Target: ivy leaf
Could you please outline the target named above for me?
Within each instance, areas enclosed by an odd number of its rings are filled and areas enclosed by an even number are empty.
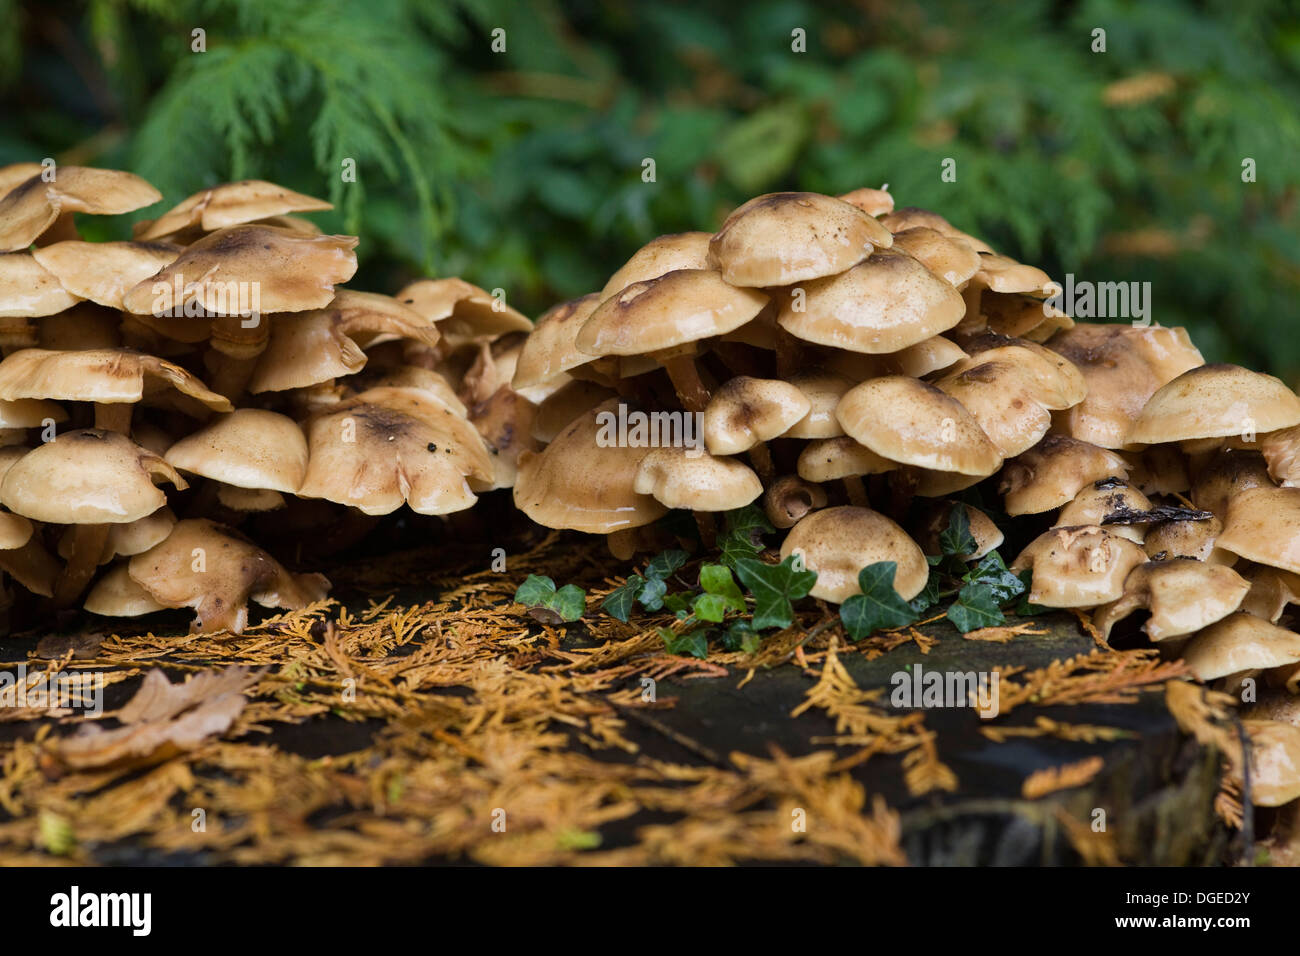
[[[722,599],[726,609],[742,613],[745,609],[744,597],[729,568],[721,564],[703,564],[700,569],[699,583],[705,594]]]
[[[959,556],[973,553],[979,547],[970,531],[969,518],[964,504],[954,502],[946,529],[939,536],[939,545],[944,556]]]
[[[927,583],[921,592],[908,603],[912,610],[918,615],[938,602],[941,591],[942,575],[932,570],[927,579]]]
[[[983,557],[962,579],[969,583],[983,583],[988,585],[999,606],[1020,595],[1025,591],[1026,585],[1018,576],[1007,569],[998,551],[993,551]]]
[[[897,564],[892,561],[873,563],[859,572],[859,583],[862,593],[850,597],[840,605],[840,615],[849,636],[856,640],[867,637],[876,630],[904,626],[917,620],[917,611],[899,596],[893,585]]]
[[[737,561],[747,558],[756,558],[763,548],[762,535],[775,531],[760,508],[750,505],[743,508],[731,511],[726,514],[724,534],[720,535],[717,542],[722,563],[734,568]]]
[[[684,565],[687,559],[687,553],[681,550],[673,549],[662,552],[651,559],[645,570],[644,575],[648,580],[663,581]]]
[[[627,622],[636,601],[646,583],[645,579],[640,574],[631,574],[625,583],[612,591],[606,596],[601,605],[602,609],[620,621]]]
[[[547,624],[576,621],[581,618],[585,608],[585,592],[575,585],[569,584],[557,590],[554,582],[549,576],[529,575],[516,591],[514,600],[529,607],[528,613],[536,619]]]
[[[761,636],[747,621],[737,620],[731,624],[721,637],[724,648],[730,651],[739,651],[750,654],[756,653],[761,644]]]
[[[776,565],[770,565],[752,558],[740,558],[735,565],[736,574],[755,598],[755,608],[752,617],[752,627],[757,630],[775,627],[781,628],[788,627],[793,621],[793,601],[805,597],[817,579],[816,571],[796,570],[793,555]]]
[[[639,595],[638,599],[645,609],[649,611],[658,611],[664,607],[664,599],[667,592],[667,583],[660,578],[653,578],[646,581]]]
[[[964,586],[959,593],[956,600],[947,610],[947,617],[958,630],[964,633],[981,628],[1003,625],[1005,620],[994,585],[986,581],[977,581]]]
[[[663,598],[662,605],[680,619],[684,619],[692,613],[693,603],[698,597],[693,594],[670,594]]]
[[[702,659],[707,656],[707,630],[702,628],[697,628],[679,635],[666,628],[660,627],[658,632],[670,654],[687,655]]]
[[[1029,599],[1032,577],[1032,571],[1026,569],[1017,575],[1024,587],[1024,591],[1015,609],[1015,614],[1019,616],[1031,616],[1052,610],[1047,607],[1031,603]]]

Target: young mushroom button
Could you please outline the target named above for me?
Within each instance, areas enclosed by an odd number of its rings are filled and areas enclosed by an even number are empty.
[[[807,569],[817,572],[818,577],[809,594],[839,604],[859,592],[859,572],[866,567],[879,562],[894,562],[896,566],[893,587],[903,600],[910,600],[923,590],[928,579],[929,567],[919,546],[892,520],[870,509],[851,506],[839,506],[811,512],[791,530],[781,548],[782,560],[797,554]]]

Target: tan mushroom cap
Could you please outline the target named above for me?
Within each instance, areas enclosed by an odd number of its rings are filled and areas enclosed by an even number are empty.
[[[1286,487],[1300,486],[1300,425],[1274,431],[1259,436],[1258,442],[1259,448],[1265,459],[1270,476],[1280,485]]]
[[[55,276],[65,289],[76,296],[118,310],[125,309],[124,296],[128,291],[175,261],[183,251],[180,246],[161,242],[98,242],[64,241],[33,250],[32,257],[45,269]]]
[[[1087,397],[1059,417],[1059,426],[1072,437],[1108,448],[1121,448],[1129,438],[1130,429],[1157,390],[1183,373],[1203,364],[1203,359],[1182,328],[1146,327],[1078,323],[1072,328],[1058,333],[1048,340],[1047,347],[1069,359],[1082,373],[1087,383]]]
[[[236,315],[247,311],[255,290],[261,313],[297,312],[327,307],[335,295],[335,286],[351,279],[356,270],[356,237],[329,235],[309,237],[278,228],[255,225],[241,225],[218,230],[193,243],[171,264],[129,290],[123,300],[128,312],[150,315],[180,313],[186,302],[195,301],[213,315]]]
[[[1099,482],[1086,486],[1067,504],[1062,508],[1054,523],[1054,527],[1066,526],[1094,525],[1107,527],[1111,532],[1141,545],[1145,539],[1147,523],[1106,523],[1106,518],[1117,513],[1149,511],[1153,504],[1143,493],[1125,481],[1118,479],[1112,482]]]
[[[905,600],[910,600],[923,590],[928,580],[929,567],[921,550],[902,528],[885,516],[867,508],[851,506],[839,506],[812,512],[795,525],[781,546],[782,560],[793,555],[800,555],[806,568],[817,572],[817,580],[809,593],[816,598],[841,603],[860,591],[858,576],[863,568],[879,562],[895,561],[894,590]]]
[[[116,556],[131,556],[146,551],[166,538],[177,521],[171,509],[165,506],[133,522],[112,524],[102,553],[98,561],[100,565],[110,563]],[[76,526],[69,526],[59,538],[57,552],[65,561],[72,559],[75,548]]]
[[[217,487],[217,500],[224,507],[236,512],[255,513],[274,511],[287,506],[285,499],[280,492],[267,489],[252,489],[219,483]]]
[[[1124,581],[1124,593],[1118,600],[1099,609],[1092,621],[1108,637],[1115,623],[1140,609],[1150,610],[1150,616],[1143,626],[1145,633],[1156,642],[1191,634],[1211,625],[1237,610],[1250,589],[1250,584],[1232,569],[1221,565],[1211,565],[1186,558],[1147,562],[1135,568]]]
[[[48,316],[61,312],[77,304],[81,299],[63,287],[56,276],[40,264],[30,252],[0,253],[0,318],[15,318]]]
[[[74,166],[49,167],[54,177],[46,182],[44,170],[10,189],[0,200],[0,251],[15,251],[27,248],[63,214],[76,212],[103,215],[115,215],[133,211],[160,201],[161,194],[141,178],[127,172]]]
[[[534,521],[544,526],[604,534],[646,525],[663,516],[669,510],[651,496],[634,491],[637,472],[648,449],[609,442],[607,422],[617,415],[619,399],[612,399],[574,419],[541,453],[521,453],[514,491],[514,504]]]
[[[1234,565],[1238,560],[1236,555],[1216,547],[1216,543],[1224,528],[1217,516],[1202,520],[1177,520],[1160,522],[1148,528],[1143,543],[1144,549],[1152,559],[1177,558],[1181,557],[1192,558],[1211,564]]]
[[[940,536],[949,526],[954,506],[960,506],[966,514],[969,530],[976,543],[976,549],[972,552],[958,556],[964,561],[975,561],[999,547],[1004,542],[1004,534],[992,519],[983,511],[971,505],[949,500],[938,500],[925,503],[918,516],[914,531],[914,538],[926,554],[941,554]]]
[[[1198,680],[1209,681],[1247,670],[1266,669],[1300,661],[1300,636],[1263,619],[1244,612],[1235,612],[1198,633],[1183,650],[1182,657]]]
[[[593,383],[574,379],[547,398],[538,406],[531,433],[533,438],[544,443],[550,442],[576,418],[586,412],[617,396],[609,388]]]
[[[944,336],[936,335],[896,352],[881,354],[870,354],[829,347],[815,347],[815,364],[829,371],[843,376],[856,383],[879,375],[898,374],[919,378],[951,367],[969,356],[962,348]]]
[[[933,470],[983,476],[991,475],[1002,464],[1002,456],[971,413],[959,402],[931,385],[906,376],[883,376],[859,384],[844,395],[836,409],[837,418],[847,434],[872,451],[892,461]]]
[[[1018,366],[1035,387],[1037,400],[1047,408],[1054,410],[1062,410],[1078,404],[1087,396],[1088,385],[1081,371],[1066,358],[1039,344],[1022,339],[1013,338],[987,330],[962,338],[962,343],[969,356],[960,360],[950,370],[950,374],[986,361],[1007,360]]]
[[[1050,302],[1021,293],[999,293],[988,291],[981,295],[980,308],[990,331],[1009,337],[1018,337],[1038,343],[1044,342],[1057,332],[1075,327],[1074,320]]]
[[[1017,261],[1006,256],[990,252],[980,252],[978,278],[988,289],[998,293],[1031,293],[1050,294],[1056,287],[1050,277],[1040,269]]]
[[[963,240],[945,235],[929,227],[917,226],[894,234],[894,248],[900,249],[917,259],[928,270],[955,287],[959,287],[973,277],[981,268],[981,258],[972,247]]]
[[[22,547],[31,540],[33,533],[33,526],[29,520],[23,516],[6,512],[0,512],[0,551],[11,551]]]
[[[0,199],[23,183],[40,174],[46,167],[37,162],[21,162],[0,166]]]
[[[797,465],[797,472],[804,480],[818,483],[838,480],[848,477],[885,473],[896,469],[898,464],[879,455],[859,443],[850,436],[845,435],[832,438],[809,441],[800,453]]]
[[[144,240],[163,238],[196,227],[208,233],[224,228],[286,215],[290,213],[328,210],[334,207],[328,202],[262,180],[244,180],[217,185],[192,195],[156,219],[139,237]]]
[[[971,413],[1003,457],[1012,457],[1034,446],[1050,429],[1052,422],[1051,413],[1037,400],[1038,390],[1020,366],[1008,359],[963,364],[962,370],[950,373],[935,382],[935,386],[956,400]]]
[[[270,336],[249,381],[249,391],[253,394],[306,387],[355,373],[366,366],[367,356],[363,348],[379,336],[389,336],[412,340],[431,346],[439,341],[439,332],[433,324],[395,298],[379,294],[340,289],[328,307],[289,315],[276,316],[270,323]]]
[[[222,417],[172,445],[166,452],[165,459],[176,468],[233,486],[293,493],[297,491],[305,478],[308,462],[307,442],[299,425],[287,416],[261,409],[242,408]]]
[[[1267,565],[1247,564],[1238,565],[1237,569],[1251,587],[1240,606],[1242,610],[1275,623],[1289,604],[1300,603],[1300,574],[1266,566]]]
[[[783,435],[811,410],[811,402],[795,385],[779,380],[739,376],[730,380],[716,390],[703,413],[701,428],[706,447],[712,455],[732,455],[747,451],[755,445]]]
[[[1282,722],[1263,720],[1243,720],[1242,725],[1250,740],[1250,776],[1252,801],[1254,805],[1267,807],[1282,806],[1300,797],[1300,729]]]
[[[1043,606],[1056,608],[1093,607],[1119,599],[1123,593],[1125,580],[1132,570],[1146,561],[1146,555],[1139,546],[1098,526],[1081,526],[1070,528],[1056,528],[1043,533],[1026,547],[1011,565],[1011,571],[1033,570],[1029,601]]]
[[[802,304],[794,295],[786,298],[777,316],[778,324],[799,339],[828,346],[864,353],[892,353],[924,341],[958,324],[966,308],[959,293],[949,284],[925,268],[920,262],[903,252],[879,252],[840,274],[810,281],[802,286],[805,294]]]
[[[1229,364],[1212,364],[1190,369],[1164,385],[1152,395],[1129,431],[1127,441],[1135,445],[1270,432],[1300,424],[1300,399],[1277,378]]]
[[[123,562],[105,573],[90,591],[83,604],[85,610],[102,616],[119,617],[136,617],[168,609],[166,605],[160,603],[130,577],[127,562]]]
[[[1241,492],[1230,501],[1223,531],[1216,543],[1218,547],[1251,561],[1300,574],[1300,488],[1251,488]]]
[[[249,599],[265,607],[299,609],[325,597],[330,582],[320,574],[291,574],[273,557],[230,528],[205,519],[192,519],[179,522],[165,540],[146,552],[132,557],[127,565],[129,576],[160,604],[172,608],[189,607],[197,614],[191,629],[196,632],[227,630],[239,634],[247,623]],[[202,570],[196,570],[197,555],[202,555]]]
[[[490,483],[472,480],[471,486],[475,492],[513,487],[517,476],[518,456],[526,451],[536,451],[538,444],[531,436],[536,408],[507,385],[503,385],[487,399],[474,405],[470,410],[469,419],[482,438],[491,456],[493,477]]]
[[[107,524],[133,522],[150,514],[167,504],[165,495],[155,484],[155,480],[168,481],[182,491],[188,484],[167,462],[117,433],[85,428],[64,433],[27,453],[9,468],[0,484],[0,503],[17,513],[39,521],[57,524]]]
[[[974,476],[936,470],[909,468],[910,477],[915,480],[914,494],[919,497],[932,498],[943,498],[971,487],[982,481],[986,476]]]
[[[484,289],[457,277],[435,280],[429,279],[413,281],[397,293],[397,300],[438,326],[448,348],[455,349],[485,337],[492,338],[512,332],[529,332],[534,325],[527,317]]]
[[[677,270],[655,279],[633,284],[602,302],[583,324],[576,339],[577,348],[591,356],[616,355],[624,356],[648,354],[681,346],[734,330],[755,317],[768,302],[767,296],[755,290],[728,285],[717,272],[706,270]]]
[[[376,387],[407,388],[426,395],[452,408],[458,415],[467,416],[468,410],[445,377],[434,370],[419,366],[404,365],[388,369],[364,370],[347,379],[347,385],[355,390],[354,394]]]
[[[632,489],[638,494],[650,495],[667,507],[709,512],[725,511],[749,505],[763,493],[763,486],[755,472],[742,462],[680,447],[651,448],[639,464]]]
[[[856,206],[832,197],[809,192],[785,192],[757,196],[733,211],[709,243],[709,262],[731,285],[755,288],[782,286],[837,274],[863,260],[876,249],[889,248],[893,242],[891,232]]]
[[[965,242],[978,253],[993,253],[991,247],[981,240],[956,228],[944,217],[934,212],[916,207],[901,207],[880,217],[880,222],[895,234],[910,229],[920,227],[929,228],[951,238],[959,239]]]
[[[20,399],[11,401],[0,400],[0,429],[25,429],[43,426],[47,420],[58,423],[68,420],[68,414],[59,405],[52,401],[35,399]]]
[[[858,208],[870,216],[877,217],[893,211],[894,207],[894,200],[892,194],[886,189],[880,189],[869,187],[862,187],[836,197]]]
[[[1129,464],[1115,453],[1091,444],[1061,435],[1048,435],[1035,446],[1007,462],[1003,470],[999,491],[1003,494],[1006,513],[1011,516],[1043,513],[1063,506],[1075,498],[1085,486],[1109,477],[1127,478]]]
[[[1226,520],[1230,504],[1243,492],[1255,488],[1275,488],[1268,471],[1265,459],[1259,452],[1247,449],[1222,449],[1200,468],[1190,490],[1190,498],[1197,508],[1212,511],[1218,518]]]
[[[808,482],[796,475],[784,475],[774,479],[763,491],[763,509],[770,522],[778,529],[787,529],[793,526],[811,511],[826,507],[829,498],[819,484]]]
[[[540,317],[525,341],[518,360],[512,384],[517,389],[540,385],[593,359],[577,347],[577,336],[583,325],[604,299],[595,293],[555,305]]]
[[[808,401],[810,406],[807,413],[784,432],[785,437],[807,439],[824,439],[837,437],[845,434],[834,412],[842,396],[855,385],[855,381],[839,374],[818,369],[811,369],[791,374],[786,380],[801,392]]]
[[[228,399],[207,389],[200,380],[181,367],[156,357],[122,349],[89,349],[78,351],[57,351],[33,348],[12,353],[0,363],[0,399],[11,401],[26,398],[93,402],[103,404],[153,402],[171,390],[214,411],[230,411],[232,407]]]
[[[402,388],[373,388],[339,404],[307,423],[309,461],[305,478],[296,493],[303,498],[322,498],[354,507],[369,515],[392,513],[405,503],[419,514],[444,514],[469,508],[477,500],[470,486],[471,479],[490,484],[494,477],[492,461],[480,435],[466,419],[435,399]]]
[[[599,294],[601,301],[635,283],[654,279],[673,271],[684,270],[701,270],[710,268],[708,261],[709,242],[712,237],[709,233],[696,231],[658,236],[642,247],[619,269],[611,276]]]

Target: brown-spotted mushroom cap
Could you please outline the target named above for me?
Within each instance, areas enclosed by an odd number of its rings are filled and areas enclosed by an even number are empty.
[[[1143,541],[1143,548],[1152,559],[1187,557],[1213,564],[1234,565],[1238,559],[1236,555],[1216,547],[1216,543],[1224,528],[1219,518],[1212,516],[1205,519],[1186,519],[1163,521],[1149,527]]]
[[[897,463],[879,455],[859,443],[848,435],[810,441],[800,453],[796,469],[800,477],[808,481],[818,483],[839,480],[851,477],[885,473],[897,469]]]
[[[1032,293],[1049,294],[1055,287],[1048,275],[1036,267],[1019,262],[1006,256],[990,252],[979,252],[980,265],[978,272],[978,279],[986,288],[998,293]]]
[[[531,321],[500,298],[475,285],[457,277],[436,280],[426,279],[410,283],[397,293],[397,300],[437,325],[448,349],[457,349],[485,338],[492,338],[512,332],[528,332],[534,327]]]
[[[739,376],[730,380],[716,390],[704,412],[701,426],[704,442],[712,455],[732,455],[747,451],[757,444],[783,435],[811,410],[811,402],[795,385],[779,380]]]
[[[906,376],[883,376],[859,384],[844,395],[837,407],[837,418],[847,434],[872,451],[892,461],[928,469],[984,476],[992,474],[1002,464],[1002,456],[971,413],[957,401],[931,385]]]
[[[1123,596],[1098,610],[1092,621],[1105,637],[1109,635],[1115,623],[1140,609],[1150,610],[1150,616],[1142,627],[1150,639],[1157,642],[1194,633],[1220,620],[1238,609],[1250,588],[1250,584],[1232,569],[1221,565],[1211,565],[1186,558],[1152,561],[1135,567],[1125,580]]]
[[[1050,302],[1021,293],[998,293],[990,291],[982,293],[980,307],[989,331],[1009,337],[1018,337],[1037,343],[1044,342],[1057,332],[1074,327],[1074,320]]]
[[[0,253],[0,318],[17,318],[47,316],[69,309],[80,301],[80,297],[66,290],[56,276],[41,265],[30,252]]]
[[[1198,508],[1210,511],[1220,518],[1225,520],[1231,501],[1248,489],[1275,487],[1264,458],[1258,451],[1246,449],[1221,449],[1198,470],[1190,491],[1191,502]]]
[[[180,521],[164,541],[144,553],[132,557],[127,565],[130,578],[160,604],[173,608],[188,607],[196,611],[192,631],[204,633],[225,630],[239,634],[247,623],[249,600],[270,608],[299,609],[325,597],[330,582],[320,574],[292,574],[267,553],[234,530],[203,518]]]
[[[1217,547],[1259,564],[1300,573],[1300,488],[1252,488],[1240,492],[1230,500],[1223,531],[1216,543]]]
[[[957,401],[970,412],[1004,457],[1012,457],[1032,447],[1047,433],[1052,423],[1051,414],[1037,398],[1039,391],[1021,367],[1007,358],[968,364],[961,371],[951,372],[934,382],[935,386]]]
[[[402,388],[374,388],[342,402],[307,423],[309,459],[306,475],[297,495],[306,498],[322,498],[354,507],[369,515],[388,514],[406,504],[419,514],[444,514],[469,508],[477,500],[469,481],[489,483],[494,479],[491,458],[480,435],[465,418],[431,397]]]
[[[1300,574],[1264,565],[1247,564],[1236,567],[1251,588],[1241,603],[1240,609],[1272,622],[1277,622],[1288,605],[1300,602]]]
[[[813,343],[864,353],[892,353],[924,341],[958,324],[965,310],[959,292],[908,254],[892,250],[879,252],[839,274],[808,281],[801,286],[805,296],[787,295],[777,316],[778,324],[797,338]]]
[[[618,270],[609,279],[599,295],[601,301],[635,283],[657,278],[670,272],[685,269],[708,269],[708,251],[711,234],[703,232],[684,232],[657,237],[642,247]]]
[[[649,450],[639,464],[632,489],[638,494],[649,495],[668,507],[710,512],[727,511],[750,504],[762,493],[763,487],[756,473],[742,462],[682,447],[660,447]]]
[[[1006,360],[1015,364],[1035,387],[1037,400],[1049,409],[1062,410],[1078,404],[1087,396],[1088,385],[1082,373],[1066,358],[1037,343],[1010,337],[986,330],[962,338],[962,345],[968,354],[949,369],[950,375],[982,362]]]
[[[915,258],[931,272],[955,287],[959,287],[974,276],[981,268],[981,258],[971,246],[962,240],[947,236],[929,227],[917,226],[894,234],[894,247],[907,253]]]
[[[557,304],[542,315],[525,341],[518,360],[512,382],[514,388],[519,389],[540,385],[591,361],[592,357],[577,347],[577,336],[583,325],[604,299],[595,293]]]
[[[782,545],[781,558],[800,555],[806,568],[817,572],[818,577],[810,592],[813,597],[839,603],[860,592],[858,575],[864,567],[880,562],[895,561],[894,590],[905,600],[910,600],[923,590],[928,579],[929,567],[921,550],[902,528],[885,516],[867,508],[848,506],[839,506],[811,512],[792,529]]]
[[[283,415],[262,409],[242,408],[223,416],[172,445],[165,454],[165,459],[177,469],[241,488],[296,493],[305,478],[308,461],[307,441],[297,423]]]
[[[281,229],[257,225],[241,225],[218,230],[195,242],[167,267],[128,290],[123,300],[128,312],[150,315],[179,314],[187,302],[196,301],[211,315],[240,315],[255,307],[263,313],[297,312],[327,307],[335,295],[335,286],[349,280],[356,271],[355,237],[332,235],[307,237]]]
[[[1257,806],[1282,806],[1300,797],[1300,729],[1283,722],[1263,720],[1243,720],[1242,725],[1250,741],[1250,773],[1252,802]]]
[[[521,453],[514,491],[514,504],[534,521],[544,526],[604,534],[646,525],[663,516],[669,510],[651,496],[634,491],[637,470],[648,449],[620,444],[611,429],[618,413],[619,400],[612,399],[574,419],[541,453]]]
[[[128,172],[73,166],[50,167],[53,177],[47,180],[44,170],[11,189],[0,200],[0,251],[24,250],[40,237],[61,215],[78,212],[100,215],[115,215],[130,212],[159,201],[162,195],[144,180]]]
[[[164,238],[196,228],[209,233],[226,227],[279,217],[289,213],[331,210],[332,205],[326,201],[302,194],[273,183],[259,180],[244,180],[217,185],[192,195],[154,220],[138,237],[147,240]]]
[[[1057,515],[1053,527],[1088,525],[1105,526],[1113,533],[1131,540],[1140,545],[1144,542],[1148,522],[1130,520],[1137,513],[1148,512],[1152,506],[1151,500],[1123,479],[1115,479],[1110,481],[1100,481],[1084,487]]]
[[[164,242],[101,242],[63,241],[33,250],[32,256],[41,266],[52,274],[67,291],[78,297],[118,310],[125,309],[124,298],[128,291],[172,263],[183,252],[182,247]]]
[[[870,216],[877,217],[893,211],[894,207],[894,200],[892,194],[885,189],[878,189],[870,187],[862,187],[836,197],[841,200],[857,207]]]
[[[252,394],[306,387],[355,373],[366,365],[367,357],[363,347],[379,336],[394,336],[433,345],[439,341],[438,329],[419,314],[392,297],[371,293],[340,289],[328,307],[290,315],[278,315],[270,324],[270,338],[259,359],[248,384]]]
[[[165,460],[138,446],[119,433],[93,429],[69,431],[27,453],[9,468],[0,484],[0,503],[17,513],[39,521],[57,524],[105,524],[134,522],[166,505],[165,495],[155,484],[155,480],[168,481],[181,490],[188,484]]]
[[[1082,526],[1071,528],[1056,528],[1043,533],[1023,550],[1011,566],[1012,571],[1033,570],[1029,601],[1043,606],[1057,608],[1093,607],[1119,599],[1123,593],[1125,580],[1131,571],[1147,559],[1139,545],[1097,526]]]
[[[1199,632],[1182,651],[1182,656],[1196,678],[1203,681],[1210,681],[1243,671],[1276,667],[1300,661],[1300,636],[1263,619],[1244,612],[1236,612]]]
[[[1300,424],[1300,399],[1277,378],[1229,364],[1212,364],[1190,369],[1165,384],[1153,394],[1128,432],[1127,441],[1133,444],[1147,444],[1270,432]]]
[[[1109,477],[1126,478],[1128,473],[1128,464],[1115,453],[1091,444],[1061,435],[1048,435],[1035,446],[1005,463],[998,491],[1003,494],[1006,513],[1011,516],[1043,513],[1063,506],[1069,502],[1086,486]]]
[[[1059,416],[1059,427],[1071,436],[1107,448],[1123,448],[1131,428],[1151,396],[1162,386],[1188,370],[1203,364],[1203,359],[1182,328],[1146,327],[1077,323],[1074,327],[1058,333],[1048,340],[1047,347],[1069,359],[1082,373],[1087,383],[1087,395],[1081,402]]]
[[[783,286],[840,273],[866,258],[873,250],[890,248],[894,239],[888,229],[854,205],[829,196],[805,192],[785,192],[756,196],[731,213],[709,244],[709,263],[732,285],[755,288]]]

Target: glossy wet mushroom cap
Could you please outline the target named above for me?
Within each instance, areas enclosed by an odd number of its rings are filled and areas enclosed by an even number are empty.
[[[1278,721],[1243,720],[1242,725],[1250,740],[1251,801],[1258,806],[1271,807],[1282,806],[1300,797],[1300,729]]]
[[[1017,557],[1011,566],[1012,571],[1032,570],[1031,589],[1027,599],[1032,603],[1055,608],[1091,607],[1117,600],[1123,595],[1125,579],[1133,569],[1146,561],[1146,554],[1135,544],[1096,525],[1069,528],[1057,528],[1045,532],[1028,545]]]
[[[630,259],[611,276],[599,294],[601,302],[632,284],[657,278],[670,272],[685,269],[708,269],[708,251],[711,234],[704,232],[685,232],[659,236],[640,248]]]
[[[1244,671],[1271,668],[1300,661],[1300,636],[1263,619],[1244,612],[1237,612],[1227,616],[1198,633],[1182,651],[1182,657],[1198,680],[1210,681]]]
[[[162,195],[140,177],[123,171],[60,165],[50,167],[15,186],[0,198],[0,252],[26,249],[63,215],[74,213],[114,215],[130,212],[159,201]]]
[[[590,294],[560,304],[550,309],[541,316],[525,341],[518,360],[512,382],[514,388],[521,389],[540,385],[592,360],[592,356],[577,347],[577,336],[583,325],[604,299],[598,294]]]
[[[998,490],[1004,495],[1004,504],[1007,515],[1037,514],[1053,510],[1069,503],[1089,484],[1111,477],[1126,478],[1129,466],[1120,456],[1103,448],[1065,436],[1049,434],[1035,446],[1005,464]]]
[[[858,576],[862,569],[872,564],[889,561],[895,562],[894,590],[905,600],[910,600],[923,590],[928,579],[929,567],[921,550],[902,528],[885,516],[865,507],[841,506],[816,511],[808,515],[793,528],[782,544],[781,558],[800,555],[805,567],[818,573],[818,578],[810,592],[813,597],[840,603],[860,591]]]
[[[293,493],[297,491],[305,478],[308,461],[307,441],[299,425],[287,416],[263,409],[243,408],[220,418],[173,444],[166,452],[165,459],[176,468],[226,484],[248,489],[259,489]]]
[[[651,448],[640,462],[634,479],[633,490],[638,494],[649,495],[668,507],[707,512],[728,511],[753,503],[762,493],[763,487],[756,473],[740,461],[681,447]]]
[[[40,264],[30,252],[0,253],[0,318],[15,318],[38,317],[56,314],[72,307],[81,301],[80,297],[66,290],[56,276]]]
[[[1136,513],[1149,511],[1153,505],[1146,496],[1123,480],[1097,482],[1084,487],[1058,514],[1053,526],[1099,525],[1107,527],[1111,532],[1141,545],[1144,541],[1148,522],[1121,520],[1106,522],[1107,518],[1123,519]]]
[[[779,380],[739,376],[730,380],[715,391],[703,414],[701,429],[709,452],[714,455],[732,455],[747,451],[757,444],[783,435],[811,411],[811,402],[796,385]]]
[[[1252,488],[1240,492],[1230,500],[1223,531],[1216,543],[1217,547],[1251,561],[1300,574],[1300,488]]]
[[[1277,378],[1233,365],[1213,364],[1190,369],[1165,384],[1153,394],[1128,432],[1127,441],[1134,444],[1148,444],[1271,432],[1300,424],[1300,399]]]
[[[31,255],[41,266],[52,274],[67,291],[78,297],[118,310],[125,309],[124,297],[128,291],[169,265],[183,252],[182,247],[165,242],[98,242],[64,241],[35,249]]]
[[[1094,625],[1107,637],[1116,622],[1141,609],[1150,610],[1150,616],[1142,628],[1151,639],[1158,642],[1191,634],[1211,625],[1237,610],[1250,589],[1250,584],[1232,569],[1224,566],[1206,564],[1187,557],[1149,562],[1135,567],[1124,582],[1124,593],[1118,600],[1099,609],[1094,617]]]

